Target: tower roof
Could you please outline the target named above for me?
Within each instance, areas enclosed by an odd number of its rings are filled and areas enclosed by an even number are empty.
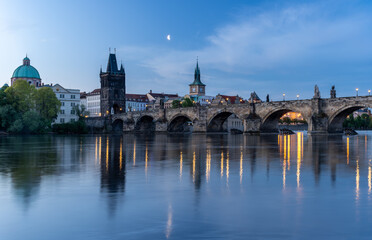
[[[109,56],[106,72],[106,73],[113,74],[125,74],[125,71],[123,66],[121,63],[120,69],[119,71],[116,57],[116,54],[114,54],[110,53]],[[102,68],[101,66],[100,73],[101,74],[105,73],[103,71],[102,73]]]
[[[200,79],[200,69],[198,65],[198,59],[197,62],[194,74],[194,79],[193,83],[190,84],[190,86],[193,85],[205,86],[206,85],[202,83]]]
[[[106,72],[111,73],[117,73],[119,72],[118,69],[117,63],[116,56],[115,54],[111,54],[110,52],[108,63]]]

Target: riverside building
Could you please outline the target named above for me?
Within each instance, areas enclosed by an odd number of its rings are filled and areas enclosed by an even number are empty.
[[[61,106],[60,111],[57,117],[54,121],[53,123],[63,123],[74,122],[78,120],[78,117],[75,111],[75,107],[80,105],[80,90],[78,89],[68,89],[63,87],[59,84],[47,84],[49,85],[44,85],[40,87],[47,87],[51,88],[56,95],[57,99],[61,102]]]

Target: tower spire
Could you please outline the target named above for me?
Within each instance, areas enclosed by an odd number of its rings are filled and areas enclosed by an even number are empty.
[[[121,60],[121,64],[120,69],[119,71],[122,73],[125,73],[125,71]]]

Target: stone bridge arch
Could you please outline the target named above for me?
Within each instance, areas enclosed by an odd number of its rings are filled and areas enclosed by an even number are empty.
[[[136,121],[135,120],[134,131],[139,132],[151,132],[155,131],[156,127],[155,120],[153,116],[149,115],[142,115],[141,117],[140,115]]]
[[[225,132],[228,130],[227,129],[224,125],[224,124],[229,117],[234,114],[244,123],[244,117],[240,116],[242,115],[236,111],[233,110],[235,109],[221,109],[211,114],[207,121],[207,132]]]
[[[117,119],[113,120],[112,127],[112,131],[115,133],[121,133],[123,132],[124,122],[121,118],[115,118]]]
[[[174,115],[168,122],[167,131],[170,132],[192,132],[192,125],[194,121],[193,120],[189,115],[181,113]]]
[[[354,103],[356,104],[345,105],[340,108],[329,117],[328,122],[328,132],[331,133],[342,133],[344,129],[343,128],[343,123],[347,117],[348,116],[353,113],[353,112],[363,108],[369,108],[368,104],[360,103]]]
[[[269,112],[260,115],[261,119],[260,132],[267,133],[273,133],[278,132],[278,123],[280,118],[285,114],[289,112],[293,112],[300,113],[304,119],[309,125],[311,120],[312,111],[307,109],[306,107],[304,108],[299,108],[295,106],[287,105],[271,109]]]

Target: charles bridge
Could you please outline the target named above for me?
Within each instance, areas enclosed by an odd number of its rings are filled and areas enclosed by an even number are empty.
[[[344,119],[353,112],[361,108],[372,107],[372,96],[358,96],[354,97],[325,98],[315,97],[311,99],[284,101],[277,101],[220,105],[198,106],[186,108],[172,108],[114,114],[105,118],[86,118],[87,126],[94,128],[104,127],[116,132],[148,131],[163,132],[181,132],[188,128],[187,126],[192,125],[192,132],[221,132],[226,131],[225,121],[230,115],[235,114],[242,122],[244,126],[244,133],[269,133],[278,132],[278,121],[286,112],[296,112],[301,114],[308,124],[308,133],[314,134],[343,133],[343,124]]]

